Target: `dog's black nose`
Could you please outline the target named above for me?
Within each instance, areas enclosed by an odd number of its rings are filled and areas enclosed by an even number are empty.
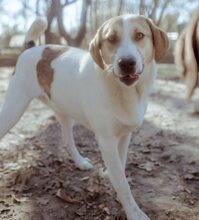
[[[128,58],[123,58],[119,59],[118,64],[120,68],[122,71],[122,72],[127,73],[131,73],[135,71],[136,61],[135,59],[131,57],[126,57]]]

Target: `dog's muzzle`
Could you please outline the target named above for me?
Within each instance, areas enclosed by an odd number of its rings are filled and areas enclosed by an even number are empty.
[[[119,58],[118,65],[120,68],[123,74],[126,75],[130,73],[135,72],[136,64],[136,62],[134,58],[121,58],[120,60]]]
[[[137,72],[136,67],[136,61],[134,57],[127,57],[125,58],[120,58],[118,61],[118,65],[121,71],[121,75],[120,80],[121,81],[127,85],[131,85],[139,79],[140,75],[143,71],[144,66],[140,72]]]

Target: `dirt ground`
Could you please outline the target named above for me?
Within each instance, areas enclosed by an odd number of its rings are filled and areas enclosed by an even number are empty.
[[[74,130],[76,143],[82,154],[90,158],[95,167],[92,171],[81,171],[76,168],[64,148],[61,140],[60,127],[51,111],[35,99],[21,120],[0,142],[0,219],[5,220],[117,220],[125,220],[121,206],[118,201],[115,193],[108,180],[100,177],[99,170],[103,169],[103,163],[96,143],[93,134],[81,126],[77,125]],[[192,103],[187,103],[184,98],[185,90],[184,86],[176,76],[175,71],[165,67],[159,76],[152,94],[144,123],[139,132],[134,133],[129,150],[126,174],[137,202],[152,220],[199,220],[199,138],[198,134],[199,122],[199,116],[193,113],[193,102],[199,98],[199,94],[196,94]],[[0,107],[3,101],[8,82],[8,77],[13,69],[5,68],[0,68]]]

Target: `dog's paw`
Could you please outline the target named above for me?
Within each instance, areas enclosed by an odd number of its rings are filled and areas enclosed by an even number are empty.
[[[137,211],[136,213],[134,213],[132,217],[128,218],[128,220],[150,220],[150,218],[141,210]]]
[[[81,158],[81,160],[77,160],[79,161],[75,163],[76,167],[80,169],[81,170],[89,170],[93,169],[93,166],[88,158]]]

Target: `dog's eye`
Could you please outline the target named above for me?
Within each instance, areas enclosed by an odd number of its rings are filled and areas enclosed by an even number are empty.
[[[137,32],[135,38],[137,40],[141,40],[144,36],[144,34],[140,32]]]
[[[110,35],[107,39],[111,44],[115,44],[117,42],[117,38],[116,35]]]

